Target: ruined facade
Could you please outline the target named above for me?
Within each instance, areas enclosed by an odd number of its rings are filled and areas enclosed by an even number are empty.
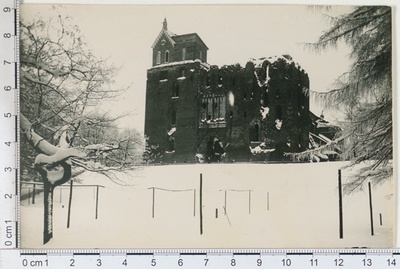
[[[147,71],[145,134],[148,138],[148,142],[159,154],[156,161],[171,162],[222,161],[259,161],[282,160],[282,152],[298,152],[307,149],[309,145],[309,129],[310,125],[308,89],[309,81],[307,73],[287,55],[283,56],[251,60],[244,66],[237,64],[220,67],[207,64],[207,47],[197,34],[175,35],[168,31],[166,20],[163,27],[153,46],[153,67]]]

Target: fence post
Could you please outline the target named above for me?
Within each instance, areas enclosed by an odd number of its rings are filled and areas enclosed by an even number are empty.
[[[373,215],[372,199],[371,182],[368,182],[369,194],[369,201],[370,217],[371,232],[371,236],[374,236],[374,232]]]
[[[36,184],[33,184],[33,193],[32,200],[32,204],[35,204],[35,200],[36,188]]]
[[[343,239],[343,216],[342,199],[342,186],[341,175],[341,171],[339,168],[338,173],[338,179],[339,197],[339,238],[342,239]]]
[[[200,233],[202,236],[203,232],[203,208],[202,210],[203,204],[203,196],[202,198],[203,192],[202,185],[203,183],[202,174],[200,174],[200,187],[199,192],[200,208]]]
[[[225,210],[224,211],[226,216],[227,210],[227,190],[225,190],[224,193],[224,208]]]
[[[95,219],[99,218],[98,217],[98,208],[99,192],[99,185],[97,185],[96,188],[97,188],[96,193],[96,206]]]
[[[193,207],[194,213],[194,217],[196,214],[196,189],[193,189],[194,195],[194,209]]]
[[[155,189],[153,186],[152,190],[153,188],[152,195],[153,195],[152,198],[152,218],[154,218],[155,204]]]
[[[70,222],[71,210],[72,198],[73,184],[73,180],[70,180],[70,191],[69,200],[68,207],[67,224],[67,228],[71,227],[70,226]]]
[[[251,190],[248,191],[249,195],[249,214],[251,214]]]

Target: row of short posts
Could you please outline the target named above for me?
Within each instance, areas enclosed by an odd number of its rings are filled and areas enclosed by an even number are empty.
[[[177,192],[189,191],[193,191],[193,216],[196,216],[196,189],[178,190],[173,190],[154,187],[150,187],[149,190],[152,190],[152,218],[155,218],[155,212],[156,194],[156,190],[164,191]],[[200,234],[203,234],[203,178],[202,174],[200,174],[199,197],[199,208],[200,230]],[[252,190],[238,190],[228,189],[224,191],[224,206],[225,216],[227,213],[227,192],[229,191],[248,192],[248,203],[249,207],[248,209],[248,213],[251,214],[251,198]],[[269,192],[267,192],[267,207],[267,211],[269,211]],[[216,208],[215,217],[218,218],[218,208]]]
[[[155,216],[155,208],[156,190],[165,191],[176,192],[180,192],[193,191],[193,216],[196,216],[196,189],[178,190],[173,190],[160,188],[154,187],[149,187],[151,188],[147,188],[152,190],[152,218],[156,217]]]
[[[96,202],[95,209],[95,219],[98,219],[99,201],[99,190],[100,188],[104,188],[104,186],[100,185],[79,185],[75,187],[95,187],[96,192],[95,193],[95,198]],[[68,203],[67,223],[67,228],[71,227],[70,226],[71,214],[72,205],[73,185],[73,180],[70,180],[70,187],[69,185],[70,193]],[[60,203],[62,200],[62,188],[60,188]]]
[[[41,182],[22,182],[21,180],[20,184],[32,185],[32,192],[30,186],[28,189],[28,205],[30,205],[32,198],[32,204],[36,204],[36,196],[40,191],[41,190],[37,188],[37,186],[41,186],[44,184]],[[100,188],[104,188],[104,186],[100,185],[79,185],[75,187],[95,187],[95,195],[94,199],[96,200],[95,209],[95,219],[98,219],[99,203],[99,192]],[[71,227],[70,226],[71,216],[72,202],[73,188],[74,188],[73,184],[73,180],[70,180],[69,191],[68,209],[67,218],[67,228]],[[60,194],[60,203],[62,203],[62,200],[63,186],[59,186]]]
[[[43,185],[43,183],[39,182],[25,182],[21,181],[21,190],[23,184],[28,185],[32,185],[32,187],[28,187],[28,194],[27,201],[29,206],[31,203],[34,204],[36,203],[36,195],[40,193],[43,189],[43,188],[38,187]]]

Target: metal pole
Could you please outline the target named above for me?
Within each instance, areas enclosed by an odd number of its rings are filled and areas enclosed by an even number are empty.
[[[200,191],[199,195],[200,203],[200,233],[202,236],[203,232],[203,199],[202,201],[203,197],[202,198],[203,192],[202,185],[203,183],[202,174],[200,174],[200,187],[199,191]]]
[[[225,190],[225,198],[224,202],[225,214],[226,216],[227,208],[227,190]]]
[[[153,188],[152,195],[153,193],[152,200],[152,218],[154,218],[155,204],[155,189],[153,186],[152,190]]]
[[[251,214],[251,190],[248,191],[249,195],[249,214]]]
[[[194,213],[194,217],[196,213],[196,189],[192,190],[194,191],[194,209],[193,207]]]
[[[98,209],[99,193],[99,187],[97,184],[96,189],[97,187],[96,194],[96,206],[95,219],[99,218],[98,217]]]
[[[70,191],[69,200],[68,207],[67,224],[67,228],[71,227],[70,226],[70,220],[71,212],[72,196],[73,186],[73,182],[74,181],[70,180]]]
[[[375,235],[374,234],[374,231],[373,216],[372,198],[371,183],[371,182],[368,182],[369,194],[369,201],[370,215],[371,231],[371,236]]]
[[[35,200],[36,188],[36,184],[33,184],[33,193],[32,200],[32,204],[35,204]]]
[[[341,171],[339,168],[338,173],[338,179],[339,197],[339,238],[342,239],[343,239],[343,215],[342,198],[342,186],[341,175]]]

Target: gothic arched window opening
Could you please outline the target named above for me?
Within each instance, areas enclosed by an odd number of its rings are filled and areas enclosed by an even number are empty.
[[[156,60],[156,64],[160,64],[161,62],[161,51],[158,51],[157,53]]]
[[[169,61],[169,51],[167,51],[169,50],[165,51],[165,63],[168,63]]]
[[[260,141],[260,127],[258,123],[257,123],[255,124],[254,125],[254,126],[250,128],[250,134],[249,132],[250,137],[250,141]]]

